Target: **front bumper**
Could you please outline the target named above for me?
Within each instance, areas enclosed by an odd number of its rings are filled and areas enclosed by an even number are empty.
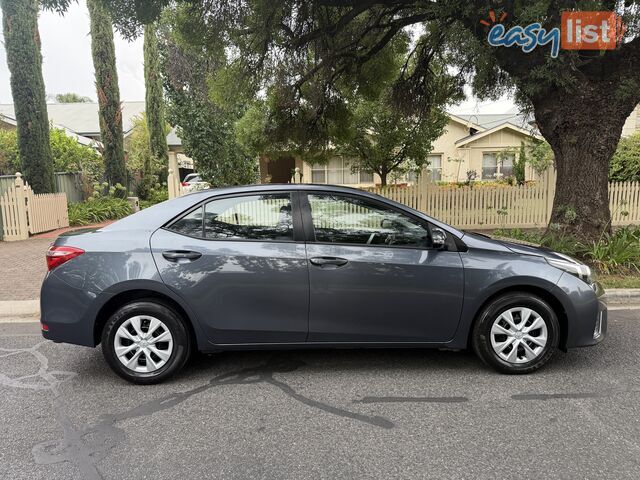
[[[584,347],[598,344],[605,339],[607,331],[607,304],[605,291],[599,283],[595,282],[590,285],[565,272],[556,286],[562,290],[563,304],[567,320],[567,327],[565,343],[566,348]]]

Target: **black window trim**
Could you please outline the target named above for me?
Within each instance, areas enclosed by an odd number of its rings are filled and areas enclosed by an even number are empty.
[[[438,249],[430,247],[424,247],[404,245],[379,245],[354,243],[332,242],[320,242],[315,239],[315,234],[310,203],[308,199],[308,195],[321,194],[346,197],[351,198],[362,199],[371,203],[396,212],[410,218],[418,223],[431,234],[431,228],[442,228],[436,225],[433,225],[428,221],[410,212],[378,199],[356,193],[337,191],[326,189],[312,190],[301,190],[299,199],[301,210],[306,243],[318,245],[327,245],[351,247],[385,248],[408,249],[418,250],[459,252],[460,248],[458,244],[455,240],[455,235],[445,229],[448,241],[447,249]]]
[[[211,196],[203,199],[164,224],[161,229],[186,237],[200,240],[216,242],[259,242],[282,243],[305,243],[302,215],[299,202],[300,192],[295,190],[263,190],[259,191],[231,193]],[[207,203],[228,198],[247,197],[263,195],[276,195],[279,194],[289,194],[291,199],[293,228],[293,240],[271,239],[246,239],[230,238],[226,239],[218,238],[207,238],[205,235],[205,227],[204,223],[205,219],[204,211],[202,217],[202,232],[201,236],[195,236],[171,230],[171,226],[200,208],[204,210]]]

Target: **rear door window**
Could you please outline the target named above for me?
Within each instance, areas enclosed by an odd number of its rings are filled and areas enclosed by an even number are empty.
[[[293,222],[291,197],[290,193],[274,193],[222,198],[211,201],[186,215],[172,224],[168,228],[176,233],[213,240],[236,240],[293,241]]]

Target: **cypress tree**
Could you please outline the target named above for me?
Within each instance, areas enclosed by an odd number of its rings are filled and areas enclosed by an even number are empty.
[[[168,161],[168,149],[166,140],[162,80],[160,72],[160,62],[158,48],[157,30],[155,25],[150,23],[144,26],[144,59],[146,118],[149,133],[150,149],[152,154],[163,166],[161,177],[165,180]],[[151,179],[151,164],[148,160],[144,167],[145,180]]]
[[[126,171],[124,155],[122,120],[122,114],[116,66],[112,24],[109,14],[99,0],[87,0],[91,26],[91,42],[97,95],[99,106],[99,116],[101,136],[101,140],[104,146],[103,157],[107,182],[113,186],[119,183],[126,187]],[[123,191],[123,196],[127,191]]]
[[[10,76],[10,82],[15,111],[22,173],[36,193],[54,192],[53,163],[49,138],[49,124],[47,112],[44,83],[42,73],[42,59],[37,21],[38,13],[38,0],[0,0],[3,16],[4,40]]]

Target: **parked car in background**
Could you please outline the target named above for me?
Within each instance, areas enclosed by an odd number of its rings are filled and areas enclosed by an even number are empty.
[[[198,192],[153,206],[96,231],[60,236],[47,254],[49,271],[41,289],[42,335],[50,340],[94,347],[100,343],[107,362],[117,374],[134,383],[156,383],[179,371],[194,350],[211,352],[236,349],[346,347],[426,347],[456,349],[472,348],[485,363],[504,373],[530,373],[547,363],[556,350],[597,344],[606,336],[607,310],[602,288],[591,277],[590,268],[573,259],[548,250],[504,242],[461,231],[403,205],[360,190],[325,185],[287,184],[234,187]]]
[[[200,174],[196,173],[191,173],[186,175],[184,179],[181,183],[181,186],[184,192],[189,193],[196,191],[203,190],[211,188],[210,184],[202,180]]]

